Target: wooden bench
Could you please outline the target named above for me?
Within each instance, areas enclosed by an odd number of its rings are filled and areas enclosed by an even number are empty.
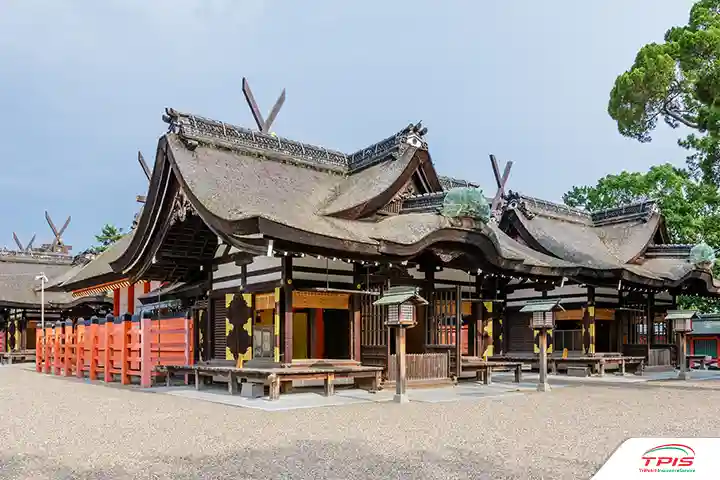
[[[620,370],[621,375],[625,375],[627,366],[630,365],[634,366],[635,373],[643,373],[644,369],[645,357],[623,356],[583,356],[581,357],[553,358],[548,358],[548,362],[552,370],[552,374],[557,375],[557,368],[558,364],[578,365],[583,365],[590,366],[595,374],[596,373],[603,378],[605,374],[606,365],[618,365]]]
[[[7,352],[0,354],[0,364],[6,364],[11,365],[14,363],[21,363],[34,362],[36,359],[36,354],[34,350],[33,351]]]
[[[155,371],[166,374],[166,385],[171,386],[173,375],[188,374],[194,375],[196,389],[201,389],[203,385],[203,380],[219,376],[228,380],[228,393],[233,394],[237,393],[238,380],[251,383],[257,383],[268,386],[270,400],[277,400],[284,386],[284,392],[288,392],[292,386],[292,382],[296,380],[320,380],[324,382],[324,396],[334,395],[335,380],[339,378],[352,378],[357,387],[364,385],[370,392],[377,392],[380,387],[382,371],[382,367],[359,366],[349,366],[314,368],[241,368],[218,366],[186,366],[179,365],[175,366],[157,366]]]
[[[486,385],[492,384],[492,371],[505,371],[510,370],[514,371],[514,382],[519,384],[522,380],[522,369],[524,364],[522,362],[502,361],[486,361],[478,359],[468,359],[467,357],[462,360],[462,371],[475,371],[477,381],[481,381]]]
[[[576,365],[586,365],[591,367],[593,372],[603,376],[605,375],[605,367],[608,365],[618,365],[622,375],[626,374],[626,367],[630,366],[634,367],[634,372],[642,375],[644,371],[645,361],[645,357],[641,356],[625,356],[614,353],[610,354],[604,353],[588,356],[571,356],[564,358],[553,356],[548,353],[548,366],[551,370],[551,374],[557,374],[557,368],[558,364]],[[505,355],[493,357],[488,357],[487,361],[495,363],[506,362],[516,362],[531,363],[538,362],[538,355],[531,356],[529,355]]]
[[[687,368],[692,368],[693,362],[700,362],[700,369],[707,370],[707,366],[712,362],[712,358],[708,356],[704,355],[693,354],[686,355]]]

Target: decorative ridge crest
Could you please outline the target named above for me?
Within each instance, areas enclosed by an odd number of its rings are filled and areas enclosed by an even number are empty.
[[[604,209],[591,212],[590,217],[593,222],[594,226],[600,226],[623,222],[636,219],[646,220],[654,213],[658,211],[656,200],[640,199],[631,203],[612,208]]]
[[[506,209],[517,209],[521,211],[531,218],[536,215],[551,216],[564,215],[569,221],[574,219],[584,223],[590,223],[590,214],[581,210],[572,208],[565,205],[521,194],[517,192],[509,191],[506,197]]]
[[[690,255],[690,251],[695,246],[691,244],[661,244],[659,245],[651,245],[646,249],[644,257],[649,258],[661,258],[665,257],[674,258],[686,258]]]
[[[234,149],[247,148],[265,150],[287,155],[333,169],[347,170],[348,161],[347,156],[341,152],[298,142],[281,137],[274,134],[265,133],[191,114],[184,113],[168,108],[162,119],[169,124],[169,132],[178,134],[187,139],[214,144],[222,143],[229,148]]]
[[[169,124],[168,132],[177,134],[187,140],[221,146],[235,150],[249,149],[267,151],[288,156],[317,167],[345,174],[352,174],[386,159],[390,156],[397,158],[406,147],[410,146],[427,149],[427,144],[423,138],[428,129],[419,123],[410,125],[396,134],[349,155],[339,151],[291,140],[272,133],[266,133],[187,113],[183,113],[168,107],[162,120]]]
[[[29,252],[25,251],[16,251],[3,248],[0,251],[0,261],[15,261],[25,263],[36,263],[60,265],[70,265],[73,263],[74,257],[63,253],[36,251]]]
[[[685,249],[690,249],[696,244],[675,244],[669,243],[671,244],[658,244],[650,245],[647,250],[652,250],[659,249],[657,250],[670,249],[682,248]]]
[[[444,190],[448,190],[452,188],[459,187],[468,187],[479,188],[479,184],[461,179],[453,177],[447,176],[439,176],[439,180]]]
[[[447,191],[441,192],[434,192],[415,195],[409,197],[403,200],[401,207],[400,213],[439,212],[442,207]]]
[[[396,158],[400,156],[405,149],[409,147],[415,147],[419,149],[428,150],[428,145],[424,138],[428,131],[427,127],[423,127],[421,121],[416,124],[409,124],[406,128],[391,136],[356,152],[348,156],[348,165],[349,173],[352,174],[385,160],[389,156]]]

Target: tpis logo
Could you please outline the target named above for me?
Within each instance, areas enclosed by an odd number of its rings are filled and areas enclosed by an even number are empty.
[[[639,472],[647,473],[694,472],[695,450],[684,444],[665,444],[656,446],[646,451],[641,457],[642,465]]]

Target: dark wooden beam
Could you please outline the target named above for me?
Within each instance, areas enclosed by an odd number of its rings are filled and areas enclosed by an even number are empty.
[[[283,362],[288,364],[292,362],[293,348],[293,289],[292,266],[292,257],[287,256],[282,259],[282,294],[284,298],[284,332],[283,339],[284,351]]]
[[[351,322],[350,336],[351,354],[351,359],[358,361],[361,361],[361,344],[362,318],[361,314],[362,302],[362,298],[360,294],[354,294],[351,299],[352,303]],[[353,288],[360,290],[362,286],[362,275],[361,266],[357,263],[353,263]]]
[[[463,324],[462,317],[462,290],[460,286],[456,286],[455,293],[455,351],[456,369],[455,373],[458,380],[461,378],[462,370],[462,328]]]

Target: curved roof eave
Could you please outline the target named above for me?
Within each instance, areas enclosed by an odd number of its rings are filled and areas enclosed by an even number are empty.
[[[62,310],[66,310],[77,306],[82,304],[93,303],[112,303],[112,299],[107,296],[96,295],[94,296],[81,297],[68,302],[61,303],[49,302],[49,305],[55,308]]]
[[[407,183],[418,168],[427,158],[427,151],[419,149],[410,145],[400,157],[391,162],[405,164],[400,172],[380,183],[384,186],[378,193],[358,185],[354,185],[351,191],[357,191],[362,194],[355,199],[345,199],[346,205],[340,205],[341,209],[333,206],[339,199],[334,200],[318,212],[324,215],[350,219],[357,219],[371,214],[389,203]],[[374,170],[386,168],[386,164],[378,164],[348,177],[347,182],[361,180],[369,174],[374,173]],[[374,187],[378,182],[368,182]],[[352,192],[346,192],[344,196]],[[386,173],[382,171],[378,174]],[[367,195],[362,195],[363,191]]]

